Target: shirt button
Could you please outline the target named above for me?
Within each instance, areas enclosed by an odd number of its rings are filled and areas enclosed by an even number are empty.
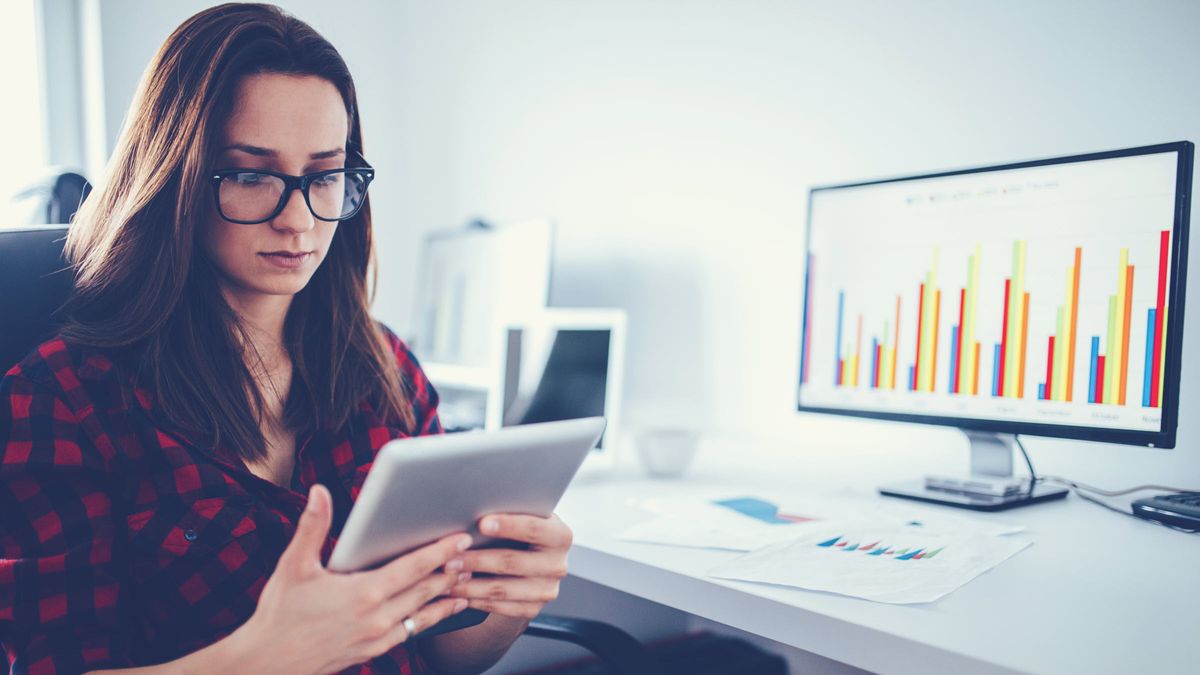
[[[184,537],[188,542],[194,542],[199,537],[195,530],[189,529],[184,533]]]

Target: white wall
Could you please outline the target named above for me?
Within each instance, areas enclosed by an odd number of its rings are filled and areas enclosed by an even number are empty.
[[[797,361],[800,266],[807,187],[815,184],[1187,139],[1200,141],[1200,43],[1195,39],[1200,3],[1083,0],[1064,2],[653,2],[469,1],[333,3],[299,0],[285,4],[340,47],[359,81],[369,155],[380,171],[373,192],[383,265],[377,314],[402,332],[408,331],[418,245],[424,232],[481,215],[500,222],[548,214],[560,224],[552,303],[566,306],[617,305],[630,312],[630,336],[625,418],[633,428],[670,417],[720,432],[744,431],[795,439],[797,452],[829,435],[878,428],[870,423],[797,416],[792,410]],[[1187,317],[1179,448],[1173,452],[1033,438],[1028,444],[1040,469],[1113,486],[1151,480],[1200,485],[1200,289],[1195,272]],[[204,3],[105,0],[101,9],[109,134],[115,132],[141,70],[168,30]],[[894,433],[927,433],[932,443],[962,443],[951,431],[931,433],[894,425]]]
[[[793,411],[804,202],[808,185],[1200,137],[1200,83],[1190,65],[1200,61],[1200,49],[1191,28],[1200,18],[1200,4],[1185,2],[868,2],[862,3],[736,2],[387,2],[333,3],[299,0],[284,5],[322,31],[343,51],[359,81],[369,155],[381,172],[373,190],[383,268],[377,313],[403,333],[409,332],[418,245],[425,231],[459,224],[475,214],[500,222],[547,214],[560,223],[552,303],[566,306],[615,305],[627,308],[631,318],[625,418],[632,428],[667,416],[720,431],[751,429],[815,444],[821,432],[848,433],[859,424],[797,416]],[[1187,313],[1180,449],[1170,452],[1057,441],[1030,441],[1037,459],[1048,470],[1099,481],[1166,480],[1200,483],[1200,430],[1187,422],[1200,408],[1200,328],[1196,299]],[[139,75],[160,41],[180,20],[208,3],[105,0],[102,9],[106,117],[114,137]]]

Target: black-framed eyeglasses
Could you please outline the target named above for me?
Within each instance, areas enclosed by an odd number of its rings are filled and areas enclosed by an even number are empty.
[[[210,177],[217,209],[222,218],[238,224],[255,224],[272,220],[281,213],[294,190],[300,190],[311,213],[319,220],[330,222],[352,218],[361,208],[366,199],[367,189],[374,176],[374,169],[365,163],[361,166],[332,169],[298,176],[262,169],[241,169],[235,168],[213,171]]]

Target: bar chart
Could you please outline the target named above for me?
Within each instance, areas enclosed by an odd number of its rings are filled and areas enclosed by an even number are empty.
[[[1173,159],[1151,156],[1119,159],[1137,166],[1116,172],[1112,166],[1048,166],[1019,182],[991,173],[941,178],[919,187],[902,183],[845,191],[822,203],[815,196],[805,277],[800,379],[800,394],[816,404],[930,414],[995,417],[1060,424],[1106,425],[1119,428],[1156,429],[1161,418],[1165,361],[1164,341],[1169,327],[1173,205]]]

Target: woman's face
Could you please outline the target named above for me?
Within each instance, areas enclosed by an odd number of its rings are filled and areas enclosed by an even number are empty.
[[[238,84],[232,115],[226,124],[215,169],[271,170],[291,175],[301,175],[346,166],[345,143],[348,133],[348,116],[342,98],[333,84],[319,77],[272,74],[259,74],[246,77]],[[319,220],[312,215],[300,190],[293,190],[280,214],[268,221],[256,224],[241,224],[228,221],[214,209],[211,222],[206,226],[201,240],[205,251],[219,271],[224,292],[248,301],[258,296],[292,296],[304,288],[328,251],[337,223]]]

